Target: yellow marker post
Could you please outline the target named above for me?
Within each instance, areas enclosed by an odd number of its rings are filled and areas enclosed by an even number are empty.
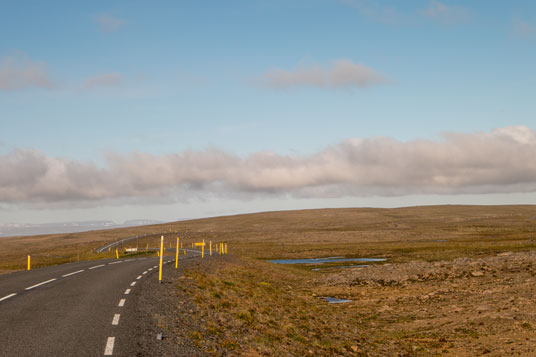
[[[211,257],[212,255],[212,245],[210,240],[209,242],[209,253]]]
[[[119,259],[119,256],[117,248],[116,251],[116,258]]]
[[[227,254],[227,243],[225,243],[225,254]]]
[[[176,270],[178,266],[179,248],[179,237],[177,237],[177,241],[176,254],[175,264],[175,268]]]
[[[159,276],[159,283],[161,283],[162,277],[163,259],[163,253],[164,245],[163,247],[164,241],[164,236],[161,236],[160,256]]]
[[[204,257],[204,250],[205,242],[203,239],[202,248],[202,260]]]
[[[30,270],[31,268],[31,259],[30,255],[28,255],[27,260],[27,270]]]
[[[158,250],[157,252],[157,257],[161,256],[160,255],[160,252]]]

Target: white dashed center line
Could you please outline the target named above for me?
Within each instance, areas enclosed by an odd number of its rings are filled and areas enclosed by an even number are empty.
[[[110,265],[115,264],[122,263],[122,261],[115,261],[117,262],[113,262],[107,263]]]
[[[104,355],[111,355],[113,354],[113,350],[115,339],[115,337],[108,337],[107,343],[105,349]]]
[[[131,289],[126,289],[124,293],[126,295],[130,293]]]
[[[126,259],[128,260],[124,260],[127,261],[131,261],[135,259]]]
[[[100,264],[102,265],[93,266],[87,269],[94,269],[105,266],[105,264]]]
[[[118,325],[120,317],[120,314],[115,314],[113,319],[112,321],[112,325]]]
[[[142,275],[141,275],[136,278],[138,280],[142,278]]]
[[[10,298],[16,295],[17,295],[17,293],[13,293],[4,297],[0,298],[0,301],[2,301]]]
[[[137,283],[135,281],[131,283],[130,286],[133,286]]]
[[[125,303],[126,299],[121,299],[119,302],[118,306],[121,307],[123,307]]]
[[[61,276],[64,277],[65,277],[80,273],[84,271],[85,270],[80,270],[78,271],[73,272],[63,275]]]
[[[48,280],[37,284],[29,287],[25,288],[25,290],[29,290],[34,288],[48,283],[56,280],[56,278],[54,278],[49,280]]]
[[[142,273],[143,275],[147,274],[147,271],[145,271]]]

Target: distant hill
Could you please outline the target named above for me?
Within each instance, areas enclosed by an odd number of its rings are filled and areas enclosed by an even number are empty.
[[[129,227],[164,223],[163,221],[144,219],[137,219],[135,220],[128,220],[121,224],[118,224],[112,221],[91,221],[69,222],[47,223],[43,224],[11,223],[0,223],[0,237],[15,236],[23,236],[49,234],[82,232],[96,230]]]

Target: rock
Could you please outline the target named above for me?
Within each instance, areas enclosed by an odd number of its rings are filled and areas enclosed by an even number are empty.
[[[381,312],[386,312],[394,310],[392,308],[386,305],[385,305],[381,307],[376,311],[383,313]]]
[[[351,349],[353,352],[357,353],[359,350],[358,346],[354,345],[353,346],[352,344]]]
[[[474,271],[470,274],[474,277],[479,277],[484,275],[484,273],[480,271]]]

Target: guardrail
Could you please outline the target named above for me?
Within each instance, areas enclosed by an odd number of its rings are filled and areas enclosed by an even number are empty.
[[[123,239],[110,243],[102,247],[98,248],[93,251],[96,253],[101,253],[118,246],[129,241],[155,235],[153,234],[145,234],[143,235],[138,235],[130,237],[123,238]]]

